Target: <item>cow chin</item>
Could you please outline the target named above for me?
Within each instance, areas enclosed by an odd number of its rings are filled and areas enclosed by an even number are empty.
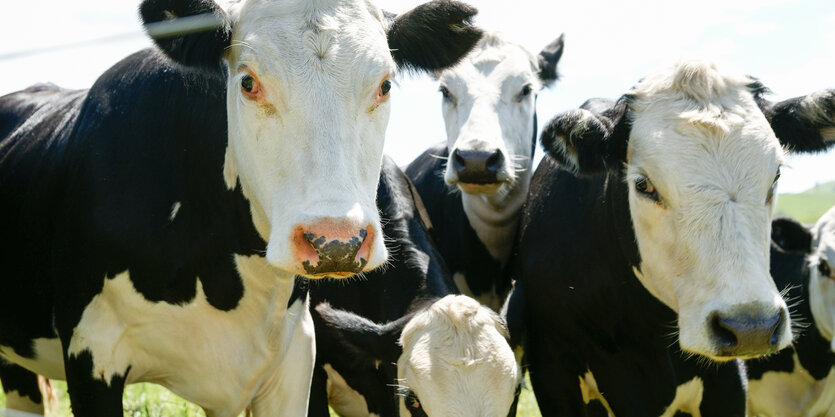
[[[266,252],[268,262],[275,267],[290,273],[311,279],[333,278],[338,279],[348,278],[361,273],[370,271],[382,265],[388,259],[376,206],[366,208],[357,203],[348,205],[346,210],[339,210],[347,204],[324,202],[315,206],[334,209],[327,212],[314,209],[295,216],[284,216],[285,210],[273,217]]]

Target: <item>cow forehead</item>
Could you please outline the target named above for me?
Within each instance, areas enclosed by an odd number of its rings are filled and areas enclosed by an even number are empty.
[[[382,12],[368,1],[360,0],[320,0],[316,1],[250,0],[240,4],[232,14],[233,24],[232,47],[227,57],[231,65],[237,67],[239,63],[256,63],[265,71],[276,70],[294,78],[309,78],[322,74],[337,78],[337,82],[347,83],[368,82],[365,78],[380,78],[394,71],[395,65],[388,48]]]
[[[487,34],[476,46],[472,52],[468,55],[456,66],[443,72],[440,77],[440,81],[444,84],[455,84],[472,88],[476,84],[486,84],[492,86],[502,86],[506,80],[511,79],[520,83],[538,83],[537,72],[537,63],[534,55],[520,45],[504,40],[496,35]]]
[[[744,77],[731,77],[723,75],[708,65],[694,67],[685,65],[665,77],[658,77],[644,81],[636,86],[634,98],[630,105],[629,116],[632,124],[627,155],[629,174],[650,177],[655,184],[669,189],[686,191],[695,189],[714,188],[734,193],[760,183],[759,194],[765,193],[784,157],[782,148],[747,86],[753,81]]]

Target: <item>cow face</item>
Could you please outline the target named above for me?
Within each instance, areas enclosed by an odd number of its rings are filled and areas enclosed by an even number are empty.
[[[375,268],[384,262],[387,256],[374,198],[381,164],[384,134],[389,115],[389,97],[395,70],[402,66],[434,71],[455,63],[480,38],[480,32],[467,24],[476,11],[460,3],[438,0],[391,19],[366,0],[248,0],[232,3],[226,11],[207,0],[146,0],[141,7],[142,16],[161,49],[175,61],[225,75],[227,82],[228,147],[223,174],[229,188],[236,188],[238,180],[250,203],[254,224],[267,243],[266,257],[272,265],[284,271],[312,278],[325,276],[344,277]],[[220,29],[167,37],[158,34],[157,26],[172,18],[216,18]]]
[[[700,62],[680,62],[672,68],[643,79],[628,96],[609,106],[593,105],[556,117],[543,135],[543,144],[551,155],[576,172],[588,174],[608,171],[628,189],[628,207],[639,257],[634,266],[635,275],[652,294],[678,313],[679,338],[682,349],[718,360],[740,357],[754,357],[781,349],[791,342],[790,322],[786,306],[769,275],[769,235],[776,183],[784,156],[783,148],[807,151],[823,150],[834,142],[835,90],[772,105],[761,98],[764,88],[749,77],[726,74],[713,65]]]
[[[442,416],[503,417],[508,415],[523,374],[507,341],[507,332],[501,319],[493,312],[469,297],[450,295],[398,321],[383,325],[377,325],[357,316],[322,305],[316,308],[317,314],[327,322],[329,330],[338,332],[340,341],[348,352],[358,352],[357,360],[367,362],[369,368],[394,356],[397,363],[397,381],[399,394],[397,408],[401,417]],[[398,352],[397,338],[403,350]]]
[[[494,35],[486,35],[472,53],[454,67],[444,71],[439,76],[440,88],[443,98],[442,108],[447,134],[449,158],[444,177],[447,184],[455,185],[467,194],[506,194],[507,189],[520,182],[524,182],[522,196],[526,191],[532,162],[536,130],[535,115],[536,96],[542,88],[553,83],[557,79],[556,67],[563,50],[563,35],[557,39],[535,56],[519,45],[508,42]]]
[[[835,353],[835,312],[835,271],[832,270],[835,266],[835,208],[828,211],[818,222],[813,229],[815,238],[814,247],[814,252],[811,258],[809,286],[809,300],[811,309],[817,328],[824,337],[832,342],[832,349]]]

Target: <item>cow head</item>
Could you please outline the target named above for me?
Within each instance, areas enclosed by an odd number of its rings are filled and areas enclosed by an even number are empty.
[[[678,313],[679,339],[682,349],[720,361],[736,357],[754,357],[777,351],[792,342],[790,320],[786,306],[769,275],[769,236],[776,184],[785,150],[820,151],[835,143],[835,91],[830,90],[772,105],[761,96],[766,91],[757,81],[745,76],[727,74],[708,62],[683,61],[668,69],[644,79],[616,103],[590,102],[584,108],[556,116],[541,136],[546,151],[563,165],[580,174],[606,173],[628,188],[628,207],[638,254],[633,270],[638,279],[652,294]]]
[[[222,9],[211,0],[145,0],[140,12],[157,45],[175,62],[223,75],[227,81],[228,146],[223,174],[228,187],[235,188],[238,182],[249,201],[255,226],[267,243],[266,255],[268,262],[284,271],[309,277],[345,277],[380,266],[387,257],[374,198],[380,170],[385,130],[389,116],[389,95],[395,70],[402,67],[434,71],[452,65],[480,39],[480,32],[468,24],[475,10],[463,4],[447,0],[436,0],[397,17],[385,14],[367,0],[242,0]],[[192,21],[200,25],[217,22],[212,30],[181,29],[174,35],[162,33],[158,27],[176,19],[172,26]]]
[[[339,332],[341,341],[350,352],[362,352],[360,356],[368,356],[369,363],[395,359],[397,363],[398,404],[399,416],[455,416],[504,417],[508,415],[521,382],[522,372],[507,341],[507,332],[501,319],[491,310],[466,296],[449,295],[400,320],[384,325],[375,324],[365,319],[343,311],[334,310],[324,303],[315,309],[331,328]],[[397,339],[403,349],[392,359],[388,355],[397,351]]]
[[[559,37],[535,56],[519,45],[506,41],[495,35],[486,35],[471,53],[457,65],[440,73],[439,78],[443,100],[442,109],[446,127],[449,158],[444,176],[446,184],[455,185],[465,193],[505,196],[511,187],[520,185],[522,200],[526,193],[531,171],[536,131],[535,99],[541,89],[550,85],[558,78],[556,68],[563,51],[563,36]]]
[[[819,220],[813,228],[814,239],[812,261],[810,266],[809,299],[811,309],[816,325],[823,336],[832,342],[832,351],[835,352],[835,316],[835,262],[835,208],[832,208]]]

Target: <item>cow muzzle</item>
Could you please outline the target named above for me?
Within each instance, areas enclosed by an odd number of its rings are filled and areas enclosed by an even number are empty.
[[[467,150],[456,147],[450,155],[447,183],[456,184],[462,191],[472,194],[493,194],[506,182],[511,181],[504,155],[500,149],[478,150]]]
[[[770,312],[758,305],[760,303],[750,303],[750,305],[744,305],[730,313],[716,311],[711,314],[708,320],[709,336],[716,347],[719,358],[754,358],[776,352],[785,344],[785,330],[788,325],[786,308],[779,309],[776,313]]]
[[[359,226],[350,221],[330,218],[324,218],[310,224],[297,225],[293,231],[291,247],[300,274],[310,278],[321,278],[325,277],[340,278],[346,278],[361,272],[367,266],[376,237],[374,229],[371,225]]]

